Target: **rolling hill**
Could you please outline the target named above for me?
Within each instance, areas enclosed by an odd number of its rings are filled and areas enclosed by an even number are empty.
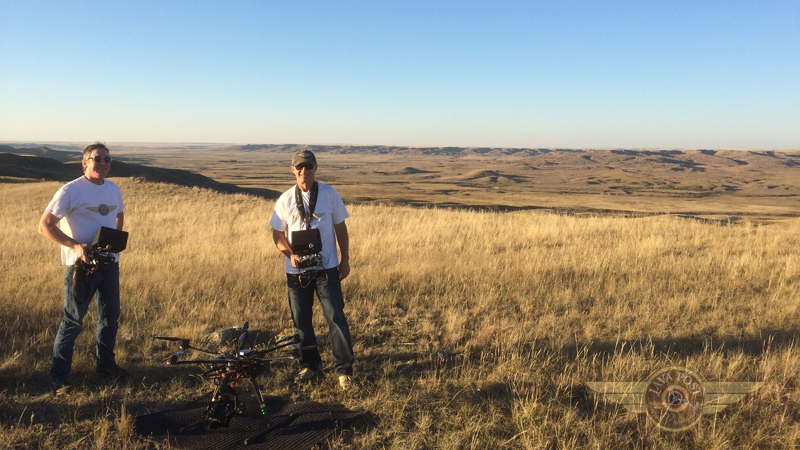
[[[139,178],[147,181],[173,184],[177,185],[212,189],[220,192],[237,193],[247,193],[267,198],[277,198],[280,193],[268,189],[242,188],[232,184],[218,182],[208,177],[186,170],[152,167],[115,160],[109,173],[109,177],[116,177]],[[70,181],[80,176],[82,172],[79,161],[62,162],[53,158],[36,156],[30,156],[8,153],[0,153],[0,177],[56,181]]]
[[[25,147],[16,148],[8,145],[0,145],[0,152],[10,153],[11,154],[33,156],[49,158],[60,162],[79,161],[81,160],[82,153],[79,151],[67,151],[55,150],[47,146]]]

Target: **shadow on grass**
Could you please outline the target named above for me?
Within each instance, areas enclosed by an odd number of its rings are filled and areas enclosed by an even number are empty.
[[[583,380],[579,382],[561,380],[556,376],[576,361],[601,361],[631,353],[652,356],[654,364],[667,359],[678,359],[712,353],[716,355],[743,354],[756,357],[795,347],[800,341],[800,330],[781,330],[767,329],[754,336],[697,336],[675,339],[641,339],[621,341],[577,342],[560,346],[550,345],[541,341],[521,346],[516,355],[546,362],[548,374],[520,378],[510,374],[504,381],[489,381],[476,374],[473,381],[456,372],[459,368],[500,365],[505,357],[500,350],[488,346],[474,348],[467,354],[444,354],[440,352],[407,352],[399,351],[359,358],[360,362],[367,370],[362,376],[365,385],[391,384],[399,397],[408,397],[411,404],[403,418],[406,429],[415,429],[418,415],[430,408],[436,409],[445,404],[454,411],[478,411],[482,414],[497,412],[506,418],[514,417],[520,405],[538,404],[555,417],[565,417],[572,412],[588,423],[613,422],[616,432],[623,433],[634,441],[649,438],[640,434],[647,428],[641,424],[648,419],[643,415],[622,420],[614,419],[627,413],[621,405],[606,400],[588,389]],[[440,386],[427,393],[415,392],[423,389],[428,379]],[[502,431],[495,437],[499,440],[513,439]],[[453,383],[447,383],[448,377],[456,377]],[[687,437],[673,437],[678,443]],[[724,380],[729,381],[755,381],[751,380]]]
[[[786,330],[766,329],[760,331],[758,336],[720,336],[702,335],[671,339],[667,338],[654,339],[650,338],[643,338],[632,340],[577,342],[555,349],[551,349],[562,356],[571,359],[576,359],[579,354],[588,357],[596,355],[610,357],[622,351],[673,355],[678,356],[692,356],[710,351],[727,353],[742,353],[747,355],[756,356],[773,351],[777,351],[800,344],[800,330]]]
[[[197,376],[186,376],[185,371],[170,367],[160,367],[148,368],[145,374],[139,367],[129,367],[132,376],[122,379],[108,380],[98,378],[94,372],[78,371],[73,373],[70,378],[74,389],[69,394],[57,397],[52,393],[46,374],[37,375],[34,380],[16,380],[12,377],[2,376],[2,385],[0,385],[0,402],[4,405],[0,410],[0,425],[15,425],[20,422],[26,425],[38,423],[73,422],[95,419],[111,415],[119,417],[123,404],[127,413],[133,416],[176,407],[185,403],[190,399],[181,397],[185,392],[169,392],[170,385],[180,379],[180,390],[193,392],[201,388],[206,383]]]
[[[569,344],[558,346],[543,340],[521,345],[516,354],[521,355],[533,355],[538,354],[537,358],[548,358],[554,355],[565,361],[586,360],[611,358],[621,353],[632,353],[662,355],[681,358],[711,352],[718,354],[742,353],[746,355],[757,356],[786,349],[800,344],[800,330],[787,330],[765,329],[760,332],[758,336],[716,336],[704,335],[673,339],[665,338],[658,339],[644,338],[629,340],[603,341],[577,341]],[[386,354],[375,354],[358,359],[362,365],[374,369],[366,375],[366,381],[372,381],[378,377],[391,381],[410,380],[431,376],[459,366],[468,361],[474,366],[500,363],[496,349],[489,347],[475,347],[467,354],[443,352],[435,350],[424,352],[398,352]],[[375,369],[390,366],[392,370],[385,369],[379,375]],[[380,341],[374,341],[373,345],[381,345]]]
[[[86,420],[115,416],[123,405],[130,415],[139,415],[179,407],[188,401],[187,395],[205,390],[207,382],[201,378],[202,368],[150,365],[144,362],[126,366],[132,375],[129,379],[111,382],[97,379],[93,372],[79,372],[72,374],[77,397],[58,398],[50,395],[45,373],[35,380],[6,371],[0,372],[0,424],[11,427],[17,424]],[[459,381],[448,388],[447,383],[427,394],[414,399],[417,403],[402,416],[406,429],[414,429],[416,420],[436,403],[486,413],[490,407],[505,417],[512,417],[519,402],[525,403],[526,396],[535,395],[557,418],[570,411],[587,421],[605,421],[624,413],[622,407],[599,398],[582,383],[564,384],[548,376],[523,380],[488,381],[477,376],[472,382],[460,375]],[[661,361],[661,355],[680,358],[711,352],[716,354],[739,353],[756,356],[793,347],[799,343],[800,330],[770,330],[763,330],[756,336],[696,336],[674,339],[657,339],[643,338],[634,340],[577,342],[555,347],[542,341],[520,346],[518,354],[540,359],[557,356],[556,369],[577,360],[600,360],[631,352],[650,355]],[[503,357],[496,348],[473,348],[467,355],[445,351],[394,351],[358,357],[358,365],[364,368],[357,376],[363,386],[389,384],[403,395],[413,396],[416,380],[445,380],[466,365],[474,366],[498,364]],[[614,428],[633,438],[644,429],[638,421],[647,419],[642,415],[634,420],[619,421]],[[381,426],[386,417],[368,413],[355,428],[363,430]],[[499,430],[495,438],[501,441],[513,439],[505,430]],[[372,345],[390,344],[392,337],[376,340]],[[324,354],[328,352],[324,337],[320,336]],[[260,333],[258,341],[267,340],[271,335]]]

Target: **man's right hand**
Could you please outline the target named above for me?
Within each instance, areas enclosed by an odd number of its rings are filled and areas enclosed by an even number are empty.
[[[292,267],[297,268],[297,260],[298,256],[292,253],[291,247],[286,237],[286,235],[283,231],[279,231],[273,228],[273,240],[280,252],[285,256],[289,258],[291,263]]]
[[[89,263],[92,251],[90,244],[83,244],[79,243],[72,238],[66,235],[57,225],[61,219],[46,210],[41,217],[38,229],[39,233],[56,243],[65,247],[72,249],[79,258],[84,262]]]
[[[88,244],[84,244],[76,243],[72,248],[73,250],[78,256],[81,260],[88,264],[90,262],[91,252],[91,246]]]

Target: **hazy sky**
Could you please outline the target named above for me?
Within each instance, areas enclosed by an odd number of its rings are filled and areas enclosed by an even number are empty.
[[[282,143],[391,145],[602,148],[615,147],[800,149],[800,1],[531,1],[451,2],[419,1],[312,2],[300,1],[68,1],[0,0],[0,141],[53,141]]]

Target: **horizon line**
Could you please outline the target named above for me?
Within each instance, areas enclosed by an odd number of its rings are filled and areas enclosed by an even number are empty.
[[[48,144],[61,145],[69,144],[81,146],[85,142],[101,142],[108,145],[197,145],[226,147],[233,146],[297,146],[348,147],[399,147],[412,149],[443,148],[478,149],[482,148],[499,149],[512,149],[535,150],[541,149],[552,150],[578,150],[582,151],[603,150],[693,150],[711,150],[720,151],[724,150],[741,151],[800,151],[800,147],[794,148],[720,148],[698,147],[602,147],[534,146],[464,146],[450,145],[446,146],[436,145],[410,145],[376,144],[326,143],[261,143],[257,144],[249,143],[177,141],[50,141],[20,140],[0,140],[0,144],[9,145],[44,145]]]

